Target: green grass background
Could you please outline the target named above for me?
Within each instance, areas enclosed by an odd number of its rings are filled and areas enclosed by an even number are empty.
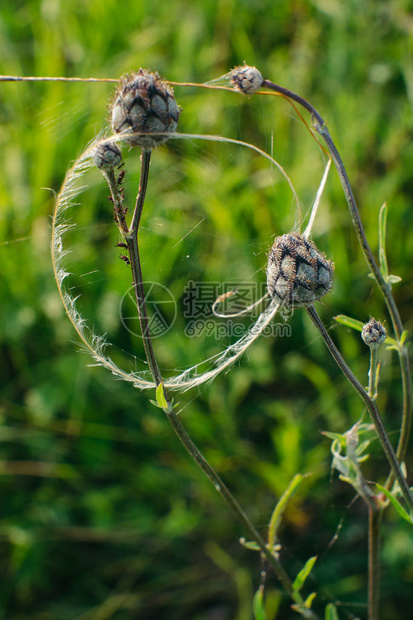
[[[89,619],[247,620],[252,617],[252,596],[261,581],[259,556],[239,546],[240,529],[212,488],[184,452],[161,413],[147,402],[152,397],[114,379],[102,368],[91,367],[60,304],[52,273],[49,245],[52,207],[68,166],[105,126],[112,85],[79,83],[0,83],[0,379],[0,618]],[[144,66],[158,71],[169,80],[202,82],[216,78],[244,60],[260,69],[263,75],[308,98],[326,119],[348,169],[372,247],[377,250],[379,207],[389,202],[388,251],[391,272],[404,278],[395,293],[407,328],[412,327],[413,66],[412,62],[413,6],[408,0],[278,0],[132,1],[6,0],[0,7],[0,74],[115,78]],[[363,406],[333,364],[304,312],[294,313],[291,338],[261,338],[234,369],[208,386],[179,396],[183,420],[198,445],[230,487],[264,536],[273,506],[297,471],[309,475],[289,506],[282,529],[283,561],[292,578],[311,555],[320,554],[308,591],[317,590],[316,608],[322,614],[327,601],[339,601],[340,618],[366,617],[366,511],[360,501],[350,506],[354,493],[330,473],[329,443],[320,431],[344,431],[362,416]],[[285,182],[262,159],[240,147],[195,141],[172,141],[154,154],[142,232],[144,277],[167,285],[179,300],[187,280],[265,282],[266,254],[275,236],[292,230],[297,220]],[[286,102],[274,97],[243,98],[234,94],[175,87],[176,97],[183,109],[178,130],[193,133],[211,133],[246,140],[273,152],[293,180],[306,212],[312,203],[323,168],[319,150]],[[107,191],[98,173],[89,173],[87,190],[71,215],[81,226],[68,240],[73,251],[67,261],[87,322],[116,345],[115,354],[135,368],[144,368],[139,342],[120,328],[118,310],[119,298],[130,285],[129,273],[120,259]],[[362,381],[367,382],[368,354],[357,335],[334,325],[333,316],[342,312],[362,320],[387,317],[356,241],[340,186],[333,170],[314,230],[314,240],[336,263],[335,287],[318,309],[345,356]],[[382,618],[403,618],[411,608],[413,585],[413,536],[390,510],[383,523]],[[164,371],[189,366],[230,343],[184,337],[185,322],[180,304],[175,328],[155,343]],[[400,390],[397,358],[384,352],[380,401],[388,428],[396,433],[400,419]],[[266,583],[268,619],[296,617],[269,572]],[[376,441],[365,469],[367,478],[383,480],[388,470]],[[137,185],[138,154],[127,153],[127,195],[132,201]],[[341,524],[336,544],[328,546]]]

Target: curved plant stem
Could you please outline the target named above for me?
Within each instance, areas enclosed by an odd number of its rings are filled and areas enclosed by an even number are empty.
[[[318,134],[322,136],[337,170],[349,208],[352,220],[362,251],[386,303],[397,339],[400,340],[403,330],[403,324],[393,296],[391,285],[384,277],[375,259],[365,234],[359,211],[344,164],[331,136],[324,120],[317,110],[305,99],[293,92],[268,80],[264,80],[262,86],[280,94],[296,102],[307,110],[312,115],[313,125]],[[406,346],[401,346],[398,352],[401,369],[403,393],[403,406],[401,430],[397,450],[397,456],[400,462],[404,460],[410,434],[412,409],[412,391],[410,366]],[[389,488],[393,479],[391,474],[386,484]]]
[[[259,547],[262,554],[271,566],[286,592],[305,616],[311,620],[318,620],[318,616],[310,609],[305,608],[304,600],[299,592],[294,589],[290,579],[277,556],[267,545],[227,487],[190,438],[173,407],[173,404],[164,387],[163,393],[167,406],[163,408],[168,420],[183,446],[226,503],[237,520]],[[130,228],[125,227],[124,222],[116,216],[116,210],[119,200],[119,193],[114,176],[106,175],[115,206],[115,220],[128,247],[134,288],[146,357],[153,378],[156,386],[163,385],[163,378],[155,354],[151,338],[144,291],[138,241],[138,233],[147,187],[151,154],[151,150],[143,150],[141,160],[141,174],[138,194]]]
[[[399,483],[403,496],[410,509],[413,509],[413,499],[407,482],[403,474],[384,425],[379,411],[376,404],[356,377],[341,355],[341,354],[330,337],[313,305],[306,308],[306,309],[313,323],[320,332],[335,361],[362,399],[369,413],[393,474]]]

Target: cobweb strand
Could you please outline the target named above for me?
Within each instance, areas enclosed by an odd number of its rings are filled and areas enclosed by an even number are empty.
[[[78,182],[88,170],[95,167],[92,161],[92,154],[97,145],[102,142],[120,142],[131,136],[126,136],[114,136],[93,142],[79,157],[67,173],[61,189],[57,197],[52,222],[52,264],[59,294],[66,312],[85,349],[91,354],[96,365],[103,366],[119,379],[131,383],[139,389],[152,389],[156,387],[148,370],[128,372],[122,369],[113,361],[108,353],[110,345],[105,338],[94,333],[76,307],[78,296],[72,296],[65,287],[65,282],[70,274],[65,267],[65,258],[71,251],[64,248],[64,237],[67,232],[75,228],[76,224],[67,217],[68,210],[78,204],[75,199],[86,188]],[[244,353],[270,323],[279,309],[279,305],[272,300],[255,322],[240,339],[223,351],[190,367],[174,377],[166,378],[164,384],[167,389],[185,391],[193,387],[201,385],[214,379],[217,375],[226,370]],[[173,138],[201,139],[238,144],[248,147],[265,156],[281,169],[275,160],[256,147],[247,143],[218,136],[205,136],[197,134],[172,134]],[[211,367],[202,373],[201,368],[208,364]]]

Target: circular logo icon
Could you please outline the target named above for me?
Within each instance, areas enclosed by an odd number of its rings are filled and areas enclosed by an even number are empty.
[[[153,339],[159,337],[167,333],[172,326],[176,318],[177,310],[175,299],[170,290],[161,284],[154,282],[143,282],[144,291],[149,324],[148,324],[150,335]],[[142,338],[134,287],[132,286],[125,293],[122,297],[120,302],[119,309],[120,318],[123,326],[133,335]]]

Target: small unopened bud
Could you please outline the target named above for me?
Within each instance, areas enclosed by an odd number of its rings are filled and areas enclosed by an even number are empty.
[[[264,80],[261,74],[257,68],[246,65],[236,67],[229,73],[230,83],[234,89],[245,94],[252,95],[260,88]]]
[[[114,168],[122,163],[122,155],[120,150],[118,146],[111,142],[102,142],[96,146],[93,152],[92,159],[93,157],[93,162],[100,170],[107,171]]]
[[[170,133],[175,131],[179,117],[180,111],[174,97],[173,90],[166,82],[161,80],[158,74],[140,69],[138,72],[122,77],[111,108],[111,121],[113,129],[116,133],[141,134],[131,137],[127,140],[130,145],[148,149],[161,145],[169,139],[169,135],[155,135]]]
[[[366,345],[372,349],[376,349],[382,344],[383,344],[387,336],[387,332],[383,325],[372,317],[368,323],[363,326],[361,336]]]
[[[269,292],[273,299],[285,306],[299,307],[304,306],[309,306],[320,299],[328,292],[332,285],[334,265],[322,252],[318,250],[315,244],[302,236],[294,234],[287,234],[277,238],[269,253],[267,271],[267,284]]]

